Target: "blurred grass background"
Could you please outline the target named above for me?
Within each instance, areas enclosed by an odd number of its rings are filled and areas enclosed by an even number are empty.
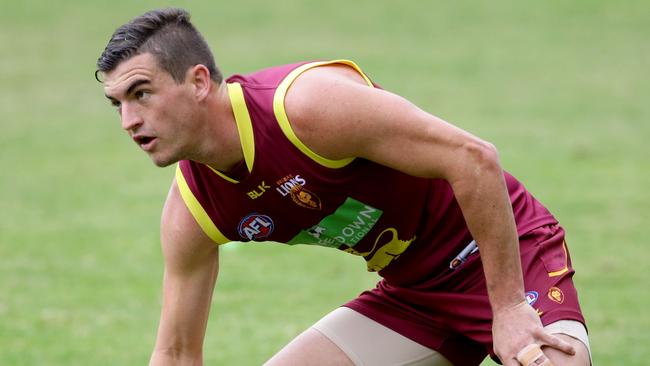
[[[159,214],[174,170],[156,169],[120,130],[117,116],[93,78],[95,62],[115,28],[150,8],[174,5],[187,8],[211,45],[224,74],[248,72],[271,65],[309,59],[352,58],[382,86],[408,98],[424,108],[498,145],[504,167],[522,180],[535,195],[551,209],[566,227],[596,365],[645,365],[650,357],[650,328],[648,275],[650,256],[647,229],[650,213],[650,175],[648,171],[650,118],[648,70],[650,66],[650,7],[646,1],[556,0],[543,2],[477,1],[470,3],[409,1],[244,1],[238,2],[16,1],[2,1],[0,9],[0,249],[0,365],[146,365],[153,344],[158,318],[162,268],[158,237]],[[205,345],[206,365],[257,365],[325,313],[374,284],[376,277],[365,272],[361,260],[329,249],[245,244],[224,252]]]

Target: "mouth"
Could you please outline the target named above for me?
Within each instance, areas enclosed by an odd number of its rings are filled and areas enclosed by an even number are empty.
[[[136,135],[138,136],[133,136],[133,139],[143,150],[148,151],[152,150],[156,141],[157,141],[157,138],[150,136],[140,135]]]

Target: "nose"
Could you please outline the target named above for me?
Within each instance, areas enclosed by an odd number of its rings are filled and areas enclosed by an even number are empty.
[[[137,109],[132,105],[128,103],[122,103],[120,107],[121,125],[122,128],[127,131],[137,129],[143,122],[143,121]]]

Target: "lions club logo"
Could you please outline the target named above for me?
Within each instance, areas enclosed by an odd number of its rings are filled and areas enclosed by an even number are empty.
[[[266,238],[271,235],[274,229],[274,224],[272,219],[267,215],[252,213],[243,218],[238,225],[238,232],[242,238],[250,240],[257,240]]]
[[[557,303],[562,304],[564,300],[564,296],[562,290],[557,287],[551,287],[548,292],[548,298]]]

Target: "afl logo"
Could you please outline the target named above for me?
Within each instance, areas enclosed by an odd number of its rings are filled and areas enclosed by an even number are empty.
[[[528,305],[532,305],[537,301],[538,297],[538,292],[534,291],[529,291],[525,293],[525,297],[528,304]]]
[[[271,235],[274,229],[274,225],[273,221],[269,216],[255,213],[252,213],[243,218],[238,225],[238,232],[242,238],[250,240],[257,240],[266,238]]]

